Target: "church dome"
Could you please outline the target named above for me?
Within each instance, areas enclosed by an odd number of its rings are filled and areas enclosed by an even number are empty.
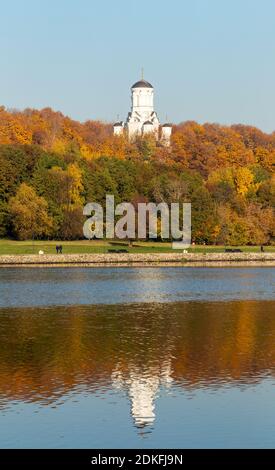
[[[144,121],[144,125],[152,125],[154,124],[150,121],[146,121],[145,123]]]
[[[153,88],[153,87],[149,82],[144,80],[141,80],[137,82],[132,86],[132,89],[137,88]]]

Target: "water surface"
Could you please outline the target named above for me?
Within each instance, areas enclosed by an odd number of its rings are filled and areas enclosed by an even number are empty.
[[[78,268],[74,267],[56,268],[38,268],[0,268],[0,306],[15,306],[80,305],[149,302],[201,301],[212,300],[219,301],[243,299],[250,300],[274,298],[275,290],[275,269],[258,267],[248,268],[195,268],[191,267],[133,268]]]
[[[195,268],[49,269],[34,268],[0,270],[0,447],[78,447],[82,448],[121,447],[181,448],[234,447],[275,447],[275,305],[273,294],[274,270],[269,268]]]

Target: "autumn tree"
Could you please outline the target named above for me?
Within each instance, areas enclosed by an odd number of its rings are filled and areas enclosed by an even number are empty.
[[[117,203],[125,201],[180,202],[192,202],[192,236],[197,242],[216,243],[274,243],[274,235],[271,222],[275,205],[275,183],[274,174],[275,152],[275,133],[267,134],[254,127],[241,125],[225,126],[207,123],[202,125],[192,121],[184,122],[173,126],[171,147],[164,147],[151,136],[139,137],[133,142],[129,142],[126,135],[113,136],[112,124],[91,120],[81,123],[49,108],[38,110],[28,108],[22,111],[8,110],[2,106],[0,110],[0,236],[19,236],[11,219],[10,205],[19,194],[22,199],[22,184],[26,185],[47,203],[46,211],[52,223],[50,232],[52,237],[73,239],[82,236],[82,211],[84,203],[96,201],[104,205],[106,194],[113,194]],[[21,203],[21,215],[25,212]],[[28,192],[23,185],[24,193]]]
[[[22,183],[19,187],[16,195],[10,198],[9,203],[9,211],[10,213],[13,232],[18,240],[23,240],[31,238],[38,238],[48,236],[50,236],[53,224],[52,218],[48,215],[48,206],[46,200],[42,197],[38,196],[33,188],[24,183]]]

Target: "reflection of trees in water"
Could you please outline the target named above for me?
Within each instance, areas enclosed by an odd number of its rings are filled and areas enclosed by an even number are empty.
[[[154,400],[161,384],[168,385],[172,381],[185,388],[223,385],[235,380],[245,384],[257,380],[266,374],[275,374],[275,331],[274,302],[258,302],[151,304],[112,306],[0,310],[0,391],[3,399],[22,399],[47,403],[55,400],[71,390],[100,391],[116,386],[126,390],[131,400],[132,414],[137,425],[150,424],[154,419]]]

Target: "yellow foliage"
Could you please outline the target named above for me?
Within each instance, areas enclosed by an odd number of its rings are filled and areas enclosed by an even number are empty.
[[[252,189],[256,190],[256,185],[253,185],[254,180],[254,176],[253,174],[248,168],[244,167],[245,168],[239,168],[235,170],[235,181],[237,193],[241,195],[242,196],[246,196],[246,195],[250,189]]]
[[[70,164],[69,164],[67,169],[67,173],[70,178],[71,182],[69,190],[70,200],[72,205],[76,205],[81,206],[84,202],[84,198],[80,195],[83,191],[82,177],[82,173],[79,167],[76,163],[72,163]]]
[[[81,144],[80,151],[81,155],[86,159],[89,160],[95,157],[91,149],[88,145],[84,144],[82,146]]]
[[[48,204],[44,198],[38,196],[33,188],[24,183],[21,183],[15,196],[10,198],[9,203],[9,211],[11,216],[11,220],[14,232],[18,239],[22,240],[34,237],[50,235],[53,225],[53,220],[48,213]]]
[[[63,154],[63,156],[66,152],[66,149],[67,145],[66,141],[61,141],[63,140],[56,138],[58,139],[55,139],[51,147],[51,150],[57,153]]]
[[[234,180],[233,169],[231,168],[220,168],[222,169],[215,170],[209,175],[208,179],[208,183],[211,185],[216,185],[222,182],[227,183],[232,187],[234,187]]]

